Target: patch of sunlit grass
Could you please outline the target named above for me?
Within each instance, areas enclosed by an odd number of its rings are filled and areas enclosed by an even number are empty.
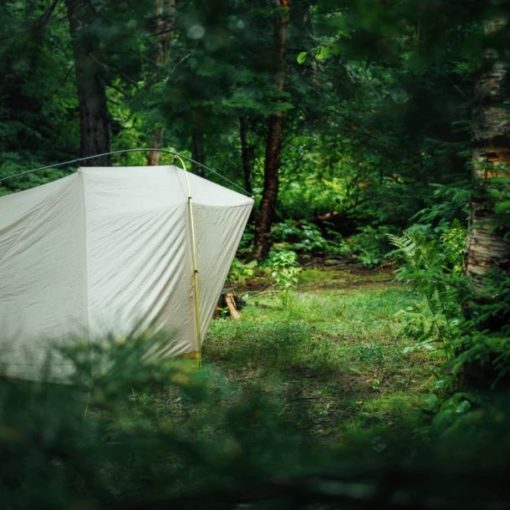
[[[305,271],[302,284],[287,306],[283,308],[277,295],[269,292],[250,297],[239,322],[224,318],[214,320],[206,345],[204,359],[206,364],[226,368],[231,378],[249,384],[262,383],[270,379],[278,390],[289,395],[293,404],[286,409],[299,415],[299,408],[308,410],[303,414],[317,412],[322,417],[314,428],[328,435],[338,436],[343,430],[367,421],[365,415],[380,405],[385,411],[376,413],[380,420],[389,422],[406,407],[415,407],[421,396],[429,390],[434,364],[424,353],[405,350],[414,342],[403,334],[403,322],[398,312],[421,302],[420,298],[408,289],[393,282],[380,283],[383,278],[388,279],[388,273],[371,275],[364,284],[358,275],[353,276],[342,271],[326,270],[317,280],[318,284],[311,291],[308,279],[322,273],[317,269]],[[331,282],[338,282],[338,288],[330,289]],[[384,404],[395,401],[401,403],[394,406]]]

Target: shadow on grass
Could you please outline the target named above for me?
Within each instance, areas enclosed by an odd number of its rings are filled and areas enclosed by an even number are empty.
[[[121,344],[67,353],[78,368],[72,385],[30,383],[0,379],[0,508],[12,510],[29,508],[66,509],[174,509],[197,510],[250,508],[255,510],[322,509],[421,509],[425,510],[507,508],[510,495],[509,440],[510,409],[508,397],[485,409],[479,408],[461,416],[457,402],[448,416],[439,414],[438,429],[402,419],[395,427],[357,430],[341,443],[325,445],[316,430],[328,416],[309,399],[294,408],[279,385],[239,385],[208,365],[199,370],[190,363],[150,359],[146,354],[150,340],[142,338]],[[251,347],[239,345],[232,352],[238,361],[267,359],[277,372],[301,379],[308,388],[310,378],[290,351],[301,351],[311,332],[305,326],[283,326],[268,337],[265,328],[257,330],[267,342],[250,341]],[[91,391],[84,414],[83,386]],[[270,353],[277,350],[288,357],[284,360]]]

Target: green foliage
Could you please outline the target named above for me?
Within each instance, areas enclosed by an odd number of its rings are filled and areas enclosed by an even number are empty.
[[[411,284],[426,300],[426,306],[412,307],[405,310],[401,314],[406,323],[404,333],[415,339],[417,344],[412,348],[431,350],[440,347],[453,360],[463,329],[463,319],[462,304],[468,291],[468,283],[463,274],[467,232],[466,226],[467,208],[470,192],[466,186],[448,186],[435,185],[430,205],[415,216],[418,222],[407,228],[401,236],[388,234],[388,238],[396,249],[390,255],[398,262],[397,277],[401,280]]]
[[[111,1],[94,2],[97,16],[82,36],[97,38],[100,78],[107,86],[113,149],[151,145],[154,126],[165,127],[163,145],[191,154],[192,137],[199,134],[207,162],[243,186],[240,168],[239,117],[246,119],[255,198],[259,201],[262,190],[267,117],[276,111],[286,111],[285,133],[276,218],[287,226],[274,228],[275,240],[305,256],[353,256],[369,267],[380,265],[388,248],[383,231],[396,232],[409,226],[409,218],[430,201],[439,181],[448,190],[457,179],[468,177],[463,161],[469,139],[466,108],[472,90],[478,33],[471,25],[481,11],[471,14],[439,2],[437,10],[442,30],[422,19],[416,21],[413,2],[398,2],[388,14],[357,1],[346,5],[325,1],[314,6],[300,1],[292,8],[288,36],[289,51],[287,88],[283,95],[273,84],[274,63],[271,7],[243,2],[179,2],[172,27],[168,65],[156,66],[157,39],[154,32],[154,2],[128,0],[121,10]],[[7,34],[0,46],[1,58],[0,106],[3,122],[0,130],[1,176],[77,156],[79,144],[79,126],[71,47],[63,2],[52,11],[35,2],[29,9],[14,1],[1,5],[0,18]],[[55,178],[62,174],[42,173],[39,178],[12,180],[0,193],[26,188]],[[319,232],[314,223],[319,215],[337,213],[341,221]],[[144,164],[145,154],[115,160],[125,164]],[[433,36],[444,42],[439,49],[428,38]],[[383,35],[373,16],[384,21]],[[357,232],[351,246],[342,241]],[[412,28],[417,22],[420,27],[418,40]],[[302,232],[284,233],[295,226]]]
[[[12,174],[15,166],[24,170],[43,165],[49,158],[52,162],[67,159],[71,148],[79,145],[79,126],[76,121],[77,105],[72,79],[71,54],[66,23],[57,23],[54,16],[44,17],[47,7],[40,2],[30,2],[30,6],[22,2],[6,1],[0,8],[0,22],[5,30],[0,46],[0,74],[2,78],[0,86],[0,115],[2,119],[0,130],[0,177]],[[33,185],[39,183],[24,179],[8,183],[8,190],[24,189],[29,183]],[[64,16],[64,10],[60,4],[53,14]],[[42,175],[47,181],[53,174]]]
[[[467,292],[464,297],[464,301],[467,312],[463,323],[463,335],[459,338],[457,355],[452,364],[454,371],[462,376],[469,386],[484,388],[493,388],[499,386],[507,387],[510,381],[510,323],[508,319],[510,307],[510,279],[507,272],[500,270],[495,270],[485,278],[483,292]]]
[[[394,254],[401,263],[397,271],[398,278],[409,283],[426,298],[427,311],[414,307],[402,312],[401,316],[406,322],[404,333],[416,339],[416,349],[433,349],[437,345],[448,355],[449,361],[446,370],[451,376],[442,378],[441,390],[449,384],[462,380],[472,386],[488,387],[507,382],[510,371],[509,339],[510,333],[507,322],[510,299],[508,277],[504,272],[496,270],[486,278],[483,291],[475,290],[463,274],[467,232],[462,220],[466,213],[466,198],[472,192],[464,187],[451,188],[437,187],[434,198],[436,202],[417,216],[420,222],[406,230],[402,236],[388,236],[397,249]]]
[[[294,251],[288,250],[271,251],[267,260],[267,265],[270,269],[270,273],[273,280],[279,291],[282,308],[288,306],[290,298],[298,283],[298,278],[301,268],[298,263],[298,256]]]
[[[428,200],[427,207],[421,210],[416,214],[414,219],[420,223],[429,225],[443,230],[448,228],[455,220],[459,222],[463,225],[466,225],[468,214],[469,204],[472,194],[471,186],[469,182],[458,182],[447,185],[435,184],[431,185],[432,192]]]
[[[290,437],[276,431],[279,427],[273,418],[277,413],[269,402],[254,390],[240,394],[230,387],[221,376],[209,370],[197,370],[193,364],[178,361],[164,362],[154,360],[150,352],[158,349],[164,339],[131,338],[120,344],[109,342],[66,351],[77,368],[71,384],[61,385],[0,380],[0,449],[2,456],[0,475],[3,508],[67,508],[83,505],[99,508],[137,504],[149,505],[156,500],[188,499],[199,490],[205,495],[213,488],[230,490],[243,485],[254,476],[259,479],[278,460],[260,457],[260,446],[271,442],[286,457],[291,454]]]
[[[272,234],[275,244],[275,249],[289,249],[294,250],[299,253],[302,257],[333,255],[339,253],[342,243],[341,236],[335,231],[328,229],[328,238],[326,238],[318,227],[312,222],[306,220],[296,221],[291,219],[278,223],[273,226]]]
[[[419,347],[430,347],[433,342],[439,342],[449,356],[453,355],[461,331],[459,325],[462,319],[462,314],[460,297],[467,287],[467,283],[462,275],[463,260],[466,243],[466,230],[455,220],[449,228],[433,229],[428,225],[416,224],[405,231],[403,236],[387,235],[397,249],[394,253],[401,258],[401,264],[397,271],[398,278],[409,283],[426,298],[428,313],[423,315],[423,310],[409,310],[408,316],[409,322],[406,332],[415,336]]]
[[[239,258],[234,258],[229,274],[227,281],[230,283],[234,283],[243,286],[256,274],[257,266],[258,265],[256,260],[252,260],[248,262],[244,262],[238,259]]]
[[[504,233],[503,237],[510,241],[510,178],[506,177],[501,177],[494,180],[494,186],[489,191],[494,205],[495,219],[499,229],[501,229]]]
[[[326,228],[326,234],[322,232],[316,224],[305,220],[286,220],[274,225],[272,233],[276,250],[296,250],[303,260],[313,256],[330,257],[342,257],[361,263],[363,267],[372,268],[381,265],[390,251],[390,243],[387,236],[392,227],[383,225],[374,227],[370,225],[360,228],[358,233],[345,239],[337,232],[331,228]]]
[[[349,239],[349,245],[350,253],[364,266],[369,268],[378,266],[383,262],[386,255],[389,251],[388,234],[390,227],[386,226],[382,226],[374,227],[369,225],[360,229],[360,231]]]

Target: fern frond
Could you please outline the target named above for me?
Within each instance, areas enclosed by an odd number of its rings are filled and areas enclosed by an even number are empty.
[[[398,236],[391,234],[386,234],[391,244],[397,248],[397,249],[406,259],[411,260],[413,259],[416,253],[416,244],[413,238],[412,238],[406,233],[402,234],[404,235]]]

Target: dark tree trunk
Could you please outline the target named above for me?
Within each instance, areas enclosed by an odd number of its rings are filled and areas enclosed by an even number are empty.
[[[199,163],[205,164],[204,134],[203,129],[199,126],[195,125],[192,129],[191,136],[191,141],[192,159]],[[203,176],[204,174],[202,167],[192,162],[192,171],[199,176]]]
[[[474,286],[475,292],[481,300],[487,299],[485,290],[489,275],[495,270],[510,271],[510,244],[505,240],[502,226],[497,224],[494,206],[494,192],[502,185],[497,178],[510,177],[510,96],[509,66],[500,59],[496,50],[490,49],[486,51],[485,62],[486,69],[477,83],[476,92],[477,105],[473,133],[474,144],[473,157],[473,177],[477,191],[471,202],[470,219],[470,228],[466,261],[466,272]],[[506,27],[507,20],[499,18],[486,23],[486,35],[492,35]]]
[[[264,188],[255,228],[254,249],[254,255],[259,260],[265,259],[271,246],[271,228],[278,196],[280,159],[283,141],[283,125],[284,115],[282,111],[278,111],[269,117],[265,156],[264,175]],[[274,0],[276,11],[273,21],[274,33],[274,42],[276,66],[275,73],[275,85],[278,91],[282,93],[285,89],[286,76],[287,26],[289,22],[289,0]]]
[[[96,37],[89,29],[89,25],[96,15],[94,7],[86,0],[65,0],[67,10],[74,57],[80,121],[80,157],[86,157],[110,152],[110,117],[108,111],[105,82],[102,75],[102,67],[97,58],[99,44]],[[82,162],[83,166],[91,166],[98,165],[111,166],[111,156],[107,155]]]
[[[255,243],[255,257],[259,260],[264,259],[267,255],[271,246],[271,227],[273,222],[275,209],[277,201],[279,185],[279,171],[283,132],[283,114],[277,114],[270,117],[269,121],[265,155],[264,182],[263,194],[256,223],[254,245]]]
[[[311,12],[312,4],[309,0],[292,0],[292,10],[290,13],[290,23],[295,33],[292,40],[292,45],[294,48],[296,44],[301,51],[306,51],[312,48],[316,43],[313,38],[313,29]]]
[[[152,136],[150,140],[150,148],[157,149],[161,149],[163,145],[164,137],[164,128],[160,127],[155,129]],[[148,153],[147,160],[147,164],[151,166],[159,165],[161,156],[161,152],[157,150],[153,150]]]
[[[241,151],[243,171],[244,183],[245,190],[251,195],[252,193],[252,182],[251,163],[253,152],[253,146],[249,143],[248,138],[249,125],[248,120],[244,117],[240,117],[240,133]]]
[[[164,72],[169,63],[171,42],[175,23],[176,0],[155,0],[155,6],[154,31],[157,39],[157,43],[155,59],[155,80],[161,70]],[[164,139],[164,127],[157,127],[154,131],[150,139],[150,148],[160,149],[163,145]],[[148,165],[158,165],[160,161],[161,151],[150,151],[148,155]]]

